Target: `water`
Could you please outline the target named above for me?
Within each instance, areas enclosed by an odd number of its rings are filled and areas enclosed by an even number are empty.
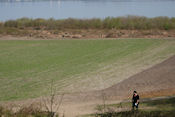
[[[175,0],[57,0],[53,1],[45,0],[28,0],[24,1],[20,0],[13,1],[15,0],[0,0],[0,21],[3,21],[13,19],[17,19],[22,17],[35,18],[46,18],[44,19],[52,18],[56,19],[75,18],[104,18],[109,16],[112,17],[122,16],[133,15],[150,17],[165,16],[171,17],[175,17]]]

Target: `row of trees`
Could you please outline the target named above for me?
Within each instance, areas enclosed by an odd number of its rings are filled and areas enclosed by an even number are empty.
[[[40,19],[42,18],[37,19],[23,18],[15,20],[10,20],[5,22],[1,22],[0,25],[0,27],[4,27],[23,28],[32,28],[40,30],[41,29],[48,30],[52,30],[59,29],[57,30],[64,29],[132,29],[141,30],[139,29],[146,30],[153,29],[168,30],[175,29],[175,18],[161,17],[150,18],[135,16],[129,16],[125,17],[115,17],[117,18],[112,17],[108,17],[104,19],[96,19],[98,18],[90,19],[73,19],[71,18],[62,20],[48,19]]]

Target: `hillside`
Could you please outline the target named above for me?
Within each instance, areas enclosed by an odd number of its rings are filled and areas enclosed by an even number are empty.
[[[171,39],[167,40],[155,39],[120,39],[118,40],[0,40],[0,100],[18,100],[23,99],[34,98],[45,95],[48,95],[50,91],[50,85],[53,80],[54,84],[54,88],[59,92],[71,93],[72,92],[84,92],[98,90],[102,89],[107,88],[124,80],[131,76],[144,70],[156,64],[161,62],[171,56],[175,54],[175,40]]]

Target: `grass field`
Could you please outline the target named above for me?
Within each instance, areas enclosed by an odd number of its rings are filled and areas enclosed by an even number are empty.
[[[161,99],[157,99],[153,100],[151,99],[141,100],[141,101],[139,105],[139,110],[135,111],[132,111],[131,102],[122,102],[119,104],[112,104],[106,105],[106,108],[113,110],[103,114],[98,114],[95,116],[94,114],[82,116],[85,117],[118,117],[174,117],[175,115],[175,97],[169,97]],[[101,108],[103,107],[102,105]]]
[[[50,91],[49,88],[52,81],[54,82],[54,86],[57,91],[71,92],[76,91],[84,91],[100,89],[108,87],[121,81],[136,73],[137,73],[153,65],[158,63],[175,54],[175,40],[146,39],[121,39],[117,40],[0,40],[0,101],[9,100],[15,100],[38,97],[44,95],[48,95]]]
[[[153,100],[149,98],[145,99],[142,99],[140,102],[139,106],[139,110],[154,111],[167,111],[174,110],[175,108],[175,97],[171,96],[173,97],[171,97],[156,99]],[[112,107],[113,108],[123,108],[124,110],[128,109],[128,110],[132,109],[132,103],[130,102],[122,102],[118,104],[113,104],[105,105],[110,108]]]

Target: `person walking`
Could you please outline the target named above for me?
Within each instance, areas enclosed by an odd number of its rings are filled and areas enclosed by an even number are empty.
[[[138,96],[137,91],[135,91],[133,92],[132,103],[132,108],[134,111],[135,107],[138,111],[139,103],[139,94]]]

